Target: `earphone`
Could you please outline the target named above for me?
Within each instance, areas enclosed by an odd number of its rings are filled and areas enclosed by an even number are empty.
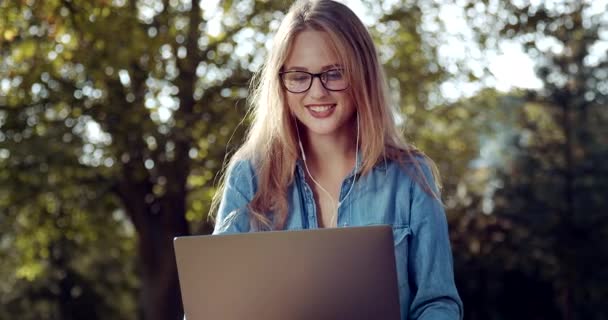
[[[333,202],[337,204],[336,208],[331,220],[335,227],[337,224],[337,214],[338,210],[342,204],[349,196],[354,186],[356,175],[358,171],[359,143],[360,129],[359,117],[357,113],[356,117],[357,121],[356,151],[355,156],[355,166],[354,170],[355,176],[352,180],[351,185],[347,193],[341,201],[336,201],[326,189],[322,187],[322,185],[316,181],[310,172],[307,165],[305,152],[302,144],[300,136],[297,122],[295,116],[293,117],[297,135],[298,139],[298,142],[304,164],[306,171],[311,179]]]

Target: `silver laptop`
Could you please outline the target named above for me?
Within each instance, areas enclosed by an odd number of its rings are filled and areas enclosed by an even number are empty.
[[[193,236],[174,238],[174,244],[183,304],[187,320],[221,319],[226,320],[273,320],[400,319],[392,230],[391,226],[370,226],[311,230],[263,232],[232,235]]]

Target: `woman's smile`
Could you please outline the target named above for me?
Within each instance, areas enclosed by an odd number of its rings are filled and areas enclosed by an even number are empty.
[[[330,116],[331,116],[335,109],[336,105],[337,104],[313,104],[309,105],[306,105],[306,107],[309,111],[312,116],[319,119],[326,118]]]

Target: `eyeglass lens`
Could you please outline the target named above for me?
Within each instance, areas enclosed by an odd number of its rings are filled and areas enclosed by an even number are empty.
[[[291,92],[298,93],[304,92],[310,89],[312,82],[315,77],[319,77],[324,88],[331,91],[340,91],[347,88],[348,84],[342,70],[338,69],[333,69],[318,74],[314,74],[302,71],[290,71],[282,73],[281,76],[284,85],[287,90]]]

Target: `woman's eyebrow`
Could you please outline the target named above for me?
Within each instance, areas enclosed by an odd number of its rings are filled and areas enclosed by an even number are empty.
[[[308,71],[308,69],[304,67],[294,66],[292,67],[285,67],[286,71]]]
[[[320,71],[322,72],[328,70],[335,69],[339,69],[343,68],[341,64],[331,64],[329,65],[323,66]],[[309,69],[304,67],[298,66],[294,66],[290,67],[286,67],[285,70],[288,71],[309,71]]]
[[[324,71],[334,69],[340,69],[344,67],[340,64],[336,64],[338,63],[334,64],[333,64],[325,66],[320,70]]]

